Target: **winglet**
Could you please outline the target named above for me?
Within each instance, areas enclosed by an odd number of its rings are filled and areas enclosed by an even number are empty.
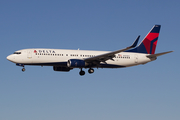
[[[136,47],[137,43],[138,43],[140,36],[141,35],[139,35],[131,46],[127,48],[132,48]]]

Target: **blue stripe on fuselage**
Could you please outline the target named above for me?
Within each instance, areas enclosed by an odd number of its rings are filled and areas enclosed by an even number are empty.
[[[29,64],[29,63],[23,65],[34,65],[47,66],[56,66],[67,67],[67,62],[54,62],[52,63],[33,63]],[[117,65],[109,64],[100,64],[97,66],[91,66],[95,68],[95,67],[104,68],[122,68],[126,66]],[[85,68],[86,68],[86,67],[85,66]],[[88,68],[88,67],[87,66],[87,68]]]

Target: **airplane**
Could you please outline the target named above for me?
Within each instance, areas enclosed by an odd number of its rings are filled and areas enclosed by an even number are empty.
[[[94,68],[121,68],[134,66],[147,63],[156,60],[158,56],[173,52],[173,51],[164,52],[155,54],[158,39],[161,26],[162,25],[154,25],[152,29],[150,31],[138,46],[137,46],[140,36],[137,37],[137,38],[132,45],[123,49],[118,50],[114,51],[96,51],[82,50],[54,49],[36,48],[28,49],[24,49],[16,51],[12,54],[8,56],[7,55],[7,60],[12,61],[10,62],[16,63],[17,66],[23,66],[22,70],[24,73],[25,69],[25,65],[50,66],[53,66],[53,70],[55,71],[68,72],[73,69],[75,68],[79,68],[80,70],[79,74],[82,76],[85,75],[85,71],[83,69],[89,68],[88,72],[91,73],[89,74],[94,73]]]

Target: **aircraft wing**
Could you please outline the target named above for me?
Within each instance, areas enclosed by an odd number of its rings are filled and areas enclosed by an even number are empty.
[[[104,62],[110,59],[114,61],[113,58],[114,56],[115,58],[115,54],[128,50],[133,48],[136,47],[137,44],[140,37],[141,36],[138,36],[132,45],[126,48],[118,50],[104,54],[99,55],[97,56],[84,59],[84,61],[89,62],[99,62],[97,63],[102,62]]]

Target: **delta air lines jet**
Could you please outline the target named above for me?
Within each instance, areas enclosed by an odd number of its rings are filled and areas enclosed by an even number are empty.
[[[73,69],[76,68],[80,68],[80,73],[79,71],[80,76],[85,75],[85,71],[81,69],[85,68],[89,68],[88,73],[93,73],[94,71],[93,67],[94,68],[120,68],[133,66],[147,63],[156,60],[158,56],[160,56],[169,53],[174,51],[172,51],[164,52],[156,54],[155,55],[155,51],[158,39],[160,29],[161,25],[155,25],[150,31],[147,35],[137,47],[136,46],[140,37],[141,36],[138,36],[134,43],[130,46],[126,48],[115,51],[100,51],[76,50],[54,49],[35,48],[31,49],[25,49],[19,50],[8,56],[7,57],[8,60],[14,63],[18,66],[23,66],[22,71],[25,71],[24,65],[28,65],[49,66],[53,66],[53,70],[55,71],[59,71],[68,72]]]

